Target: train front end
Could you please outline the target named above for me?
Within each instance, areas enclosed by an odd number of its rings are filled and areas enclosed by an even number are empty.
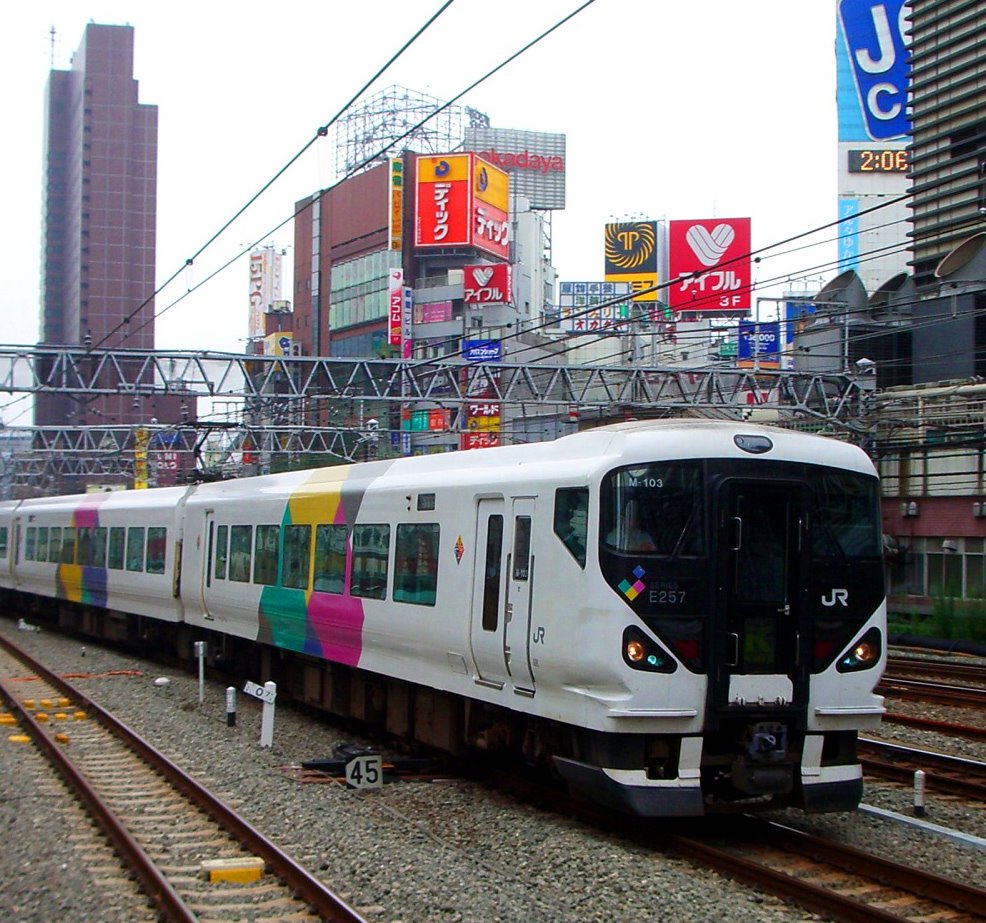
[[[886,660],[886,620],[878,480],[863,452],[835,441],[764,428],[739,428],[719,424],[678,441],[670,431],[649,460],[628,445],[624,460],[601,478],[599,498],[598,563],[611,607],[621,620],[623,683],[634,692],[609,734],[590,736],[583,750],[591,759],[557,761],[572,786],[625,811],[646,815],[692,815],[793,806],[812,812],[854,809],[862,796],[862,772],[856,756],[857,731],[878,725],[884,700],[873,692]]]

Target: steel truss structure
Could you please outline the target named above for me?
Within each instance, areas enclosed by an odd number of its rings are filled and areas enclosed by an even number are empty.
[[[863,376],[726,368],[674,368],[473,362],[457,358],[429,361],[258,356],[223,353],[64,348],[0,348],[0,391],[25,395],[54,392],[81,396],[132,394],[136,403],[150,396],[178,395],[189,401],[202,398],[230,400],[242,408],[238,419],[213,422],[161,421],[154,431],[169,430],[169,449],[193,455],[201,469],[204,446],[213,458],[228,459],[246,445],[260,453],[331,456],[347,460],[388,431],[387,420],[378,421],[372,435],[364,420],[389,408],[446,408],[452,431],[465,431],[470,402],[498,402],[505,418],[559,418],[581,422],[657,416],[700,415],[745,419],[756,413],[782,425],[828,431],[861,442],[869,437],[864,417],[876,382]],[[135,427],[101,426],[30,429],[32,449],[3,459],[5,481],[38,483],[54,473],[87,476],[127,472],[133,465]]]

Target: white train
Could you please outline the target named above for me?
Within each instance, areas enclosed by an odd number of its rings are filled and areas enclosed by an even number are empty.
[[[0,590],[11,604],[57,596],[62,624],[103,636],[174,645],[186,655],[193,640],[210,640],[209,653],[247,678],[275,681],[300,701],[376,723],[397,734],[455,752],[470,747],[510,750],[551,766],[577,791],[612,807],[650,817],[793,805],[812,811],[850,810],[862,796],[862,777],[855,751],[857,732],[879,723],[884,700],[874,693],[887,653],[878,481],[865,453],[842,442],[776,429],[727,422],[669,421],[622,423],[544,443],[349,465],[194,486],[28,500],[0,505]]]

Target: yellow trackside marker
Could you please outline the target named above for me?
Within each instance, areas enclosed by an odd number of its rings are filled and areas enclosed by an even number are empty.
[[[49,719],[48,713],[43,712],[38,712],[35,716],[36,720],[41,723],[46,723]]]
[[[23,707],[28,710],[33,710],[35,707],[35,700],[31,699],[24,699],[23,702]]]
[[[264,860],[258,857],[245,857],[234,859],[226,859],[206,860],[201,863],[201,869],[210,882],[250,883],[259,880],[264,870],[265,864]]]
[[[56,721],[62,721],[67,720],[69,716],[65,713],[61,712],[57,712],[54,716]]]
[[[30,737],[26,735],[21,734],[8,735],[8,741],[16,743],[30,743]]]
[[[53,702],[49,699],[42,699],[40,702],[40,706],[45,709],[52,709],[54,706]]]
[[[16,720],[13,715],[5,714],[0,716],[0,725],[8,726],[16,724]]]
[[[56,742],[63,744],[69,744],[69,735],[63,732],[59,732],[54,735]]]
[[[57,700],[58,708],[68,708],[71,704],[69,699],[62,697]]]
[[[78,721],[81,720],[85,720],[87,716],[84,711],[75,711],[73,714],[73,719]]]

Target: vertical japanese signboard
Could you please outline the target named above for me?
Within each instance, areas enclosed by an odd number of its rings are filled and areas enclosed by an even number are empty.
[[[419,248],[477,247],[500,259],[507,259],[509,255],[509,180],[506,173],[470,153],[419,157],[417,161],[417,179],[415,187],[415,246]]]
[[[403,161],[399,159],[389,159],[390,177],[390,205],[389,228],[389,250],[394,251],[401,251],[403,244],[404,185],[403,184]]]
[[[468,403],[465,409],[465,429],[460,438],[460,448],[464,450],[497,446],[501,444],[501,403],[497,399],[496,380],[491,378],[484,382],[479,378],[474,378],[468,389]],[[497,340],[467,340],[464,345],[463,356],[469,362],[497,363],[502,359],[502,344]]]
[[[388,291],[388,343],[399,357],[401,353],[404,317],[404,281],[403,270],[399,268],[389,270]]]
[[[605,228],[605,280],[609,282],[626,282],[630,285],[634,301],[651,302],[659,300],[658,293],[652,289],[658,284],[658,238],[656,220],[607,224]]]
[[[672,310],[700,314],[745,314],[750,310],[751,300],[750,252],[751,248],[751,220],[747,218],[717,219],[674,220],[669,223],[669,285],[666,298]]]

